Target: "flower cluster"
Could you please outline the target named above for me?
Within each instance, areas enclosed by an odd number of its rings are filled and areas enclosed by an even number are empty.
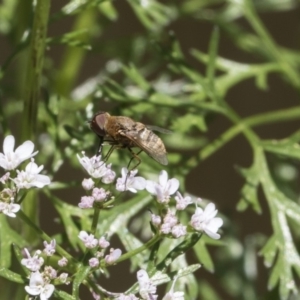
[[[204,210],[196,205],[202,200],[199,197],[197,202],[195,202],[196,210],[192,216],[188,226],[181,224],[178,217],[179,212],[185,210],[189,204],[193,204],[191,197],[187,196],[184,197],[177,191],[179,187],[179,182],[176,178],[168,179],[168,175],[166,171],[162,170],[160,174],[157,182],[148,180],[146,184],[146,190],[156,197],[157,202],[161,207],[160,211],[163,212],[159,215],[151,213],[151,218],[152,224],[158,229],[161,234],[164,234],[174,238],[178,238],[186,235],[188,231],[194,231],[203,232],[214,239],[218,239],[221,237],[217,232],[223,223],[222,219],[216,216],[218,211],[215,209],[215,205],[213,203],[209,203]],[[171,196],[177,193],[174,198],[176,203],[175,209],[171,209],[169,205],[171,200]]]
[[[94,203],[107,201],[109,199],[110,193],[106,191],[102,188],[95,187],[95,183],[94,179],[101,179],[102,182],[106,184],[112,183],[114,180],[116,175],[114,171],[111,170],[111,165],[107,165],[101,160],[101,156],[93,156],[92,158],[88,158],[83,152],[81,158],[78,154],[77,156],[80,163],[85,169],[92,178],[84,179],[82,182],[82,186],[88,194],[87,196],[82,196],[80,202],[78,206],[83,209],[92,208],[94,205]]]
[[[109,254],[105,255],[106,248],[107,249],[110,245],[110,244],[103,235],[100,239],[95,238],[94,234],[89,234],[85,231],[80,231],[79,236],[78,234],[79,239],[83,242],[86,248],[96,250],[93,257],[89,259],[89,265],[94,268],[99,266],[100,262],[100,258],[101,260],[103,258],[106,265],[110,265],[114,264],[117,259],[121,256],[122,252],[120,249],[116,249],[112,248],[109,249]]]
[[[82,186],[88,195],[83,196],[78,206],[81,208],[94,208],[97,201],[100,206],[96,207],[108,207],[108,205],[101,204],[113,198],[110,192],[106,191],[103,187],[98,186],[99,179],[104,183],[115,184],[115,190],[122,192],[128,191],[132,193],[136,193],[143,190],[155,197],[156,208],[158,213],[151,212],[151,222],[156,233],[161,237],[180,238],[188,235],[188,233],[197,232],[204,233],[214,239],[219,239],[221,235],[217,232],[223,223],[222,219],[216,216],[218,212],[213,203],[208,203],[204,209],[198,206],[203,201],[199,198],[195,200],[192,197],[183,195],[178,191],[179,187],[179,181],[175,178],[169,179],[166,171],[161,171],[157,181],[149,180],[137,175],[137,170],[129,170],[122,168],[120,177],[114,182],[116,174],[111,170],[111,166],[106,165],[105,162],[101,161],[101,156],[96,156],[89,158],[84,155],[78,157],[79,161],[91,177],[83,180]],[[122,253],[120,249],[108,248],[110,244],[105,237],[97,238],[92,234],[89,234],[85,231],[80,231],[79,236],[87,249],[91,249],[92,256],[88,262],[91,268],[103,268],[113,264],[119,259]],[[156,300],[158,297],[156,293],[156,287],[149,277],[146,271],[140,270],[137,274],[139,289],[139,299],[133,294],[121,294],[113,297],[119,300],[128,300],[147,299]],[[163,300],[184,300],[184,293],[180,291],[174,292],[176,277],[170,290],[163,298]],[[190,219],[186,224],[181,223],[180,213],[188,208],[195,211],[191,215]],[[92,291],[94,299],[100,299],[96,292]]]
[[[0,153],[0,167],[7,171],[0,179],[0,181],[4,187],[0,192],[0,212],[10,217],[16,217],[16,213],[20,210],[20,206],[17,202],[17,197],[20,190],[34,188],[32,187],[40,188],[50,184],[50,179],[48,176],[40,174],[43,169],[43,165],[39,166],[35,163],[33,158],[38,152],[33,152],[34,148],[34,144],[30,141],[26,141],[14,150],[15,144],[15,139],[11,134],[4,139],[3,146],[3,153]],[[16,168],[27,159],[31,159],[23,171]]]
[[[144,270],[142,269],[137,272],[137,277],[139,288],[139,292],[140,298],[137,297],[133,294],[124,295],[126,294],[121,294],[115,299],[120,300],[137,300],[141,299],[146,300],[156,300],[158,299],[158,295],[156,294],[157,290],[157,288],[149,277],[148,273]],[[176,278],[175,278],[172,285],[170,291],[161,299],[164,300],[184,300],[184,293],[181,291],[174,292],[174,288],[176,280]]]
[[[56,245],[56,241],[52,240],[50,243],[44,242],[44,247],[43,251],[39,250],[36,251],[32,257],[29,252],[26,248],[24,250],[26,258],[21,259],[21,264],[25,266],[31,272],[29,280],[29,285],[24,287],[27,293],[32,296],[39,296],[43,300],[49,299],[53,293],[55,289],[54,285],[52,284],[54,280],[58,283],[65,284],[69,284],[68,274],[63,272],[58,276],[58,271],[50,266],[44,265],[44,259],[42,256],[42,252],[47,256],[52,256],[55,252]],[[58,262],[59,267],[66,266],[68,262],[66,258],[62,257]]]
[[[116,180],[116,190],[121,192],[128,191],[135,193],[139,190],[147,190],[151,195],[155,196],[160,211],[159,215],[152,213],[151,218],[152,223],[157,230],[162,234],[174,238],[179,238],[185,236],[188,232],[196,231],[205,233],[213,239],[219,239],[220,235],[216,232],[223,224],[223,220],[216,216],[218,211],[215,208],[215,204],[209,203],[204,210],[196,205],[202,200],[199,197],[195,204],[189,196],[182,196],[178,190],[179,186],[179,181],[175,178],[169,179],[166,170],[161,171],[157,181],[147,180],[140,176],[136,176],[138,171],[134,170],[129,172],[126,168],[122,168],[121,177]],[[95,178],[102,178],[102,182],[107,183],[112,183],[115,177],[115,173],[111,170],[111,166],[107,166],[101,160],[101,156],[95,156],[88,158],[83,153],[83,157],[78,156],[79,161],[89,174]],[[104,201],[108,199],[109,193],[102,188],[95,187],[94,179],[88,178],[82,182],[83,188],[88,191],[92,190],[90,195],[81,197],[81,202],[77,205],[81,208],[92,208],[95,201]],[[195,212],[192,216],[188,225],[181,224],[178,216],[180,211],[185,210],[189,205],[194,203],[196,207]],[[175,194],[174,199],[176,204],[172,208],[171,197]]]
[[[101,156],[96,156],[96,155],[91,158],[86,157],[84,152],[82,152],[82,156],[81,158],[78,154],[77,157],[80,163],[88,173],[91,177],[96,178],[96,179],[101,178],[102,182],[108,184],[114,181],[116,175],[114,171],[111,170],[111,164],[107,165],[101,160]]]

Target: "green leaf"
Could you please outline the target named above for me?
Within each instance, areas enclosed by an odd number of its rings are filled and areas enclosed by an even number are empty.
[[[150,31],[158,31],[165,26],[174,19],[176,15],[176,11],[172,7],[171,5],[165,5],[155,0],[148,1],[146,2],[142,2],[138,0],[127,0],[128,4],[129,3],[142,24]]]
[[[246,169],[238,168],[239,171],[246,180],[246,182],[242,188],[241,193],[242,197],[237,206],[237,210],[241,211],[245,210],[248,206],[249,205],[251,205],[254,210],[258,213],[261,213],[261,208],[257,195],[257,190],[259,185],[260,179],[260,170],[259,166],[256,160],[249,169]]]
[[[109,211],[105,211],[101,212],[100,216],[101,220],[101,226],[98,226],[97,231],[97,235],[101,236],[107,233],[109,237],[118,232],[122,228],[126,227],[131,217],[135,215],[153,199],[152,196],[146,195],[146,197],[144,193],[139,193],[130,200],[120,204],[120,203]]]
[[[174,131],[174,133],[163,138],[164,142],[168,147],[169,148],[173,148],[177,150],[184,150],[182,151],[191,150],[197,150],[206,145],[207,141],[205,137],[201,137],[195,138],[195,137],[182,134],[178,133]],[[184,159],[181,161],[186,161],[186,157],[181,157]],[[184,143],[181,143],[182,140],[184,140]],[[171,153],[169,156],[172,155]]]
[[[219,29],[216,27],[215,27],[211,36],[209,46],[209,58],[206,75],[207,75],[208,83],[210,89],[213,93],[214,94],[215,86],[214,88],[215,76],[215,67],[217,56],[219,40]],[[212,95],[213,98],[215,96],[213,95]]]
[[[276,242],[276,236],[274,235],[272,235],[264,246],[259,253],[264,257],[264,262],[267,267],[271,267],[273,263],[276,256],[277,251]]]
[[[106,2],[108,0],[79,0],[81,1],[75,0],[71,0],[70,2],[61,9],[61,13],[67,15],[71,15],[79,13],[84,10],[90,7],[98,7],[102,2]]]
[[[20,249],[18,245],[13,244],[13,249],[19,263],[26,275],[29,276],[30,274],[30,270],[28,268],[21,264],[21,261],[24,257],[21,251],[21,247]]]
[[[200,296],[202,296],[198,298],[200,299],[213,300],[220,300],[224,298],[220,298],[217,293],[215,287],[210,285],[210,283],[204,280],[201,280],[198,285],[199,295]]]
[[[178,277],[186,276],[193,273],[198,270],[201,266],[200,264],[192,264],[178,270],[176,274],[176,277],[180,278]]]
[[[146,91],[150,89],[151,87],[149,83],[144,78],[138,70],[134,65],[135,64],[130,64],[128,67],[124,65],[123,65],[122,69],[125,75],[128,77],[141,88],[141,89]]]
[[[140,240],[135,237],[131,232],[129,232],[126,226],[122,227],[121,227],[117,233],[125,248],[127,252],[134,250],[137,248],[141,247],[143,244]],[[131,264],[131,272],[135,270],[139,267],[140,269],[145,263],[145,257],[149,256],[148,252],[150,251],[143,251],[143,253],[139,253],[130,258]]]
[[[58,298],[64,300],[76,300],[76,298],[69,294],[63,291],[61,291],[57,289],[54,290],[54,295]]]
[[[214,265],[210,254],[206,246],[204,239],[200,239],[198,243],[194,246],[193,250],[199,261],[203,265],[205,269],[211,272],[214,272]]]
[[[7,280],[18,283],[25,284],[26,280],[20,275],[11,271],[8,269],[4,267],[0,267],[0,276],[7,279]]]
[[[118,12],[117,11],[114,7],[112,3],[114,2],[112,1],[105,1],[101,3],[100,4],[98,7],[99,9],[108,19],[113,21],[117,20],[118,16]]]
[[[55,37],[47,38],[47,44],[63,44],[67,45],[71,47],[77,47],[82,48],[87,50],[91,50],[92,49],[91,45],[90,45],[85,42],[88,31],[87,29],[80,29],[82,30],[72,31],[74,32],[69,32],[63,35]]]
[[[18,245],[18,246],[22,248],[26,246],[26,242],[22,236],[21,236],[10,227],[4,214],[0,214],[0,266],[2,267],[9,268],[11,264],[12,255],[11,248],[12,244]]]
[[[298,160],[300,160],[300,145],[293,140],[287,139],[286,139],[279,141],[275,140],[271,141],[265,141],[261,143],[262,146],[266,151],[282,155],[287,157],[294,158]]]
[[[157,93],[153,93],[149,98],[149,102],[150,102],[153,104],[161,106],[176,107],[181,107],[189,105],[195,102],[188,99],[186,99],[184,100],[173,97],[166,94]]]
[[[89,218],[90,213],[91,215],[91,211],[83,210],[78,207],[73,206],[66,203],[53,196],[52,197],[52,198],[54,206],[58,212],[64,225],[65,231],[66,234],[70,243],[75,250],[78,250],[78,246],[79,248],[80,246],[83,251],[83,245],[78,238],[79,230],[78,225],[75,224],[73,217],[78,217],[81,221],[81,223],[90,224],[91,224],[91,220]]]
[[[172,130],[182,133],[186,133],[190,132],[193,128],[197,128],[199,131],[203,132],[207,131],[207,128],[204,114],[202,114],[198,112],[198,114],[187,113],[179,118],[176,118],[173,122],[172,126]]]
[[[88,276],[91,269],[91,267],[90,266],[80,265],[77,270],[76,273],[73,283],[72,292],[73,297],[75,297],[75,299],[80,299],[78,298],[79,294],[79,290],[80,286],[84,280],[86,280]]]
[[[293,268],[297,274],[300,274],[300,257],[293,240],[290,228],[287,221],[287,217],[291,218],[300,225],[300,207],[281,192],[274,183],[269,171],[266,160],[261,150],[260,150],[258,160],[260,165],[261,183],[271,211],[272,222],[274,233],[274,238],[271,239],[263,250],[262,254],[266,255],[265,260],[271,263],[277,249],[277,260],[275,261],[269,282],[269,287],[272,288],[279,282],[279,291],[281,299],[288,299],[289,294],[297,292],[297,290],[292,270]]]

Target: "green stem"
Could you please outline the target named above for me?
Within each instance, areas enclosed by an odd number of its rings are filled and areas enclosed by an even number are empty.
[[[23,140],[35,138],[36,130],[37,116],[41,82],[43,68],[45,47],[46,47],[46,38],[48,19],[50,7],[50,0],[37,0],[34,13],[34,18],[32,32],[30,37],[30,41],[28,61],[24,94],[24,104],[22,128],[22,136]]]
[[[21,219],[36,233],[37,233],[42,240],[49,242],[53,239],[52,238],[42,231],[37,225],[32,222],[22,210],[20,210],[17,215]],[[58,254],[67,258],[70,263],[75,263],[75,261],[73,257],[71,255],[58,245],[56,245],[56,250]]]
[[[86,50],[79,47],[67,47],[62,59],[62,64],[59,72],[56,77],[56,89],[59,94],[64,95],[68,97],[78,76],[80,73],[80,68],[83,64],[86,53]],[[86,29],[87,31],[83,38],[83,42],[90,42],[92,29],[95,25],[96,20],[97,16],[97,10],[93,8],[83,10],[77,17],[74,23],[73,31],[75,32],[79,30]]]
[[[170,252],[167,255],[156,267],[153,271],[149,273],[149,275],[153,275],[157,269],[158,270],[164,272],[165,272],[167,268],[176,258],[184,253],[189,249],[190,249],[199,241],[202,236],[202,233],[193,233],[190,237],[186,239],[177,246]]]
[[[37,0],[34,10],[34,17],[32,30],[30,38],[30,43],[28,55],[28,60],[24,91],[24,105],[22,117],[22,124],[21,128],[22,132],[22,139],[25,140],[30,139],[34,141],[36,138],[36,130],[38,106],[40,95],[40,90],[43,67],[44,59],[44,54],[46,43],[46,36],[48,19],[50,7],[50,0]],[[27,196],[26,200],[23,204],[23,211],[30,219],[37,223],[38,221],[38,205],[36,191],[30,191]],[[25,226],[22,229],[23,235],[28,242],[34,242],[35,237],[31,227]]]
[[[265,46],[270,55],[272,56],[273,60],[277,61],[280,66],[287,76],[292,84],[299,89],[300,83],[299,76],[295,70],[288,62],[282,54],[278,47],[270,35],[266,30],[263,24],[257,14],[253,5],[252,0],[247,0],[246,3],[244,12],[246,17],[248,21],[256,32],[260,37],[262,42]]]
[[[162,238],[158,235],[156,235],[146,243],[140,247],[135,249],[132,251],[128,252],[123,255],[118,259],[117,259],[115,263],[118,263],[125,260],[130,258],[143,251],[150,248],[151,247],[161,239]]]
[[[298,106],[286,109],[260,114],[246,118],[242,121],[236,125],[231,127],[220,136],[211,143],[202,149],[199,153],[199,159],[204,160],[207,158],[240,133],[244,132],[246,128],[251,127],[279,122],[291,121],[295,120],[300,119],[300,107]]]
[[[91,233],[94,234],[95,234],[97,226],[99,220],[100,212],[100,208],[96,206],[94,208],[94,213],[92,222]]]

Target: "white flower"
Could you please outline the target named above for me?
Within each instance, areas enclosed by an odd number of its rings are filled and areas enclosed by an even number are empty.
[[[93,178],[88,178],[90,179],[84,179],[82,182],[82,187],[86,190],[90,190],[94,188],[95,182],[91,179]]]
[[[221,237],[220,236],[217,232],[219,228],[223,225],[223,220],[217,216],[215,219],[215,215],[216,217],[218,211],[215,208],[215,204],[211,203],[210,203],[205,207],[204,211],[202,208],[198,207],[197,206],[196,211],[194,215],[192,215],[190,223],[193,228],[198,231],[203,231],[209,236],[214,239],[218,239]]]
[[[39,166],[35,163],[33,159],[32,160],[27,166],[26,165],[25,171],[21,171],[17,170],[18,174],[16,178],[12,180],[15,182],[15,183],[18,189],[22,189],[23,188],[28,189],[32,187],[42,188],[46,185],[49,185],[51,181],[49,177],[45,175],[39,174],[42,170],[43,169],[43,165]]]
[[[78,204],[79,208],[85,209],[86,208],[92,208],[93,206],[93,204],[95,200],[93,196],[82,196],[81,198],[81,202]]]
[[[0,179],[0,182],[3,184],[7,183],[6,182],[6,180],[7,182],[10,176],[10,172],[6,172]]]
[[[58,278],[57,277],[57,270],[50,266],[45,266],[44,270],[43,275],[45,278],[54,279]]]
[[[110,243],[108,242],[104,236],[102,236],[99,240],[99,246],[103,249],[107,248],[108,246],[109,248]]]
[[[174,289],[175,283],[177,278],[176,277],[172,284],[172,286],[169,292],[164,296],[162,300],[184,300],[184,292],[179,291],[175,292],[174,293]]]
[[[116,173],[112,170],[111,169],[111,164],[110,164],[106,166],[107,168],[106,174],[103,176],[102,181],[103,183],[108,184],[112,183],[114,180],[116,176]]]
[[[97,246],[98,244],[98,240],[93,236],[95,235],[91,234],[90,235],[85,231],[80,231],[79,235],[78,236],[84,243],[85,247],[88,248],[93,248]]]
[[[159,181],[158,183],[148,180],[147,183],[146,188],[149,193],[157,196],[157,199],[159,203],[163,203],[165,204],[169,202],[170,196],[176,192],[179,186],[179,181],[175,178],[169,179],[168,181],[168,175],[167,173],[165,170],[161,171],[159,177]]]
[[[110,254],[106,255],[105,258],[105,262],[108,264],[112,264],[122,255],[122,251],[119,249],[115,249],[111,248],[110,250]]]
[[[95,199],[93,200],[98,202],[103,201],[106,199],[106,198],[108,194],[103,188],[94,188],[92,192],[92,197]]]
[[[68,284],[68,280],[67,282],[68,278],[68,273],[64,273],[66,272],[62,273],[61,273],[59,277],[60,282]]]
[[[89,259],[89,263],[90,267],[92,267],[93,268],[98,266],[99,264],[99,260],[95,257]]]
[[[122,168],[121,175],[122,173],[122,178],[118,178],[117,180],[116,189],[119,191],[124,191],[128,190],[136,194],[137,190],[141,190],[145,189],[146,185],[146,181],[143,177],[137,176],[139,177],[135,177],[136,173],[137,175],[138,170],[136,170],[130,171],[129,176],[127,168]]]
[[[154,226],[158,226],[160,225],[162,221],[160,216],[158,215],[154,215],[156,214],[151,213],[151,221]]]
[[[21,264],[23,265],[31,271],[34,272],[38,271],[43,264],[44,263],[44,259],[41,257],[38,256],[41,254],[41,251],[39,250],[36,251],[32,258],[28,250],[25,248],[24,250],[27,257],[21,260]]]
[[[173,236],[173,237],[178,238],[186,235],[187,233],[186,228],[187,227],[181,224],[176,224],[178,225],[173,226],[171,232]]]
[[[10,217],[16,217],[16,214],[20,209],[21,208],[19,204],[11,203],[0,202],[0,212],[1,212]]]
[[[56,241],[54,238],[53,240],[51,240],[49,244],[45,241],[43,242],[44,246],[45,247],[43,251],[47,256],[51,256],[55,253]]]
[[[0,153],[0,167],[1,167],[6,170],[12,170],[14,169],[20,164],[27,159],[32,157],[38,153],[38,151],[32,153],[34,149],[34,145],[30,140],[26,141],[14,151],[15,141],[15,140],[14,136],[10,135],[4,139],[3,146],[3,153]]]
[[[149,277],[146,271],[144,270],[139,270],[137,273],[137,277],[139,285],[139,293],[142,299],[147,300],[156,300],[158,296],[158,295],[154,294],[156,293],[156,287],[152,282]]]
[[[68,263],[68,262],[67,258],[63,257],[58,261],[58,265],[61,267],[63,267],[67,265]]]
[[[110,172],[106,165],[102,160],[101,162],[101,156],[94,156],[91,158],[86,157],[83,151],[82,154],[84,156],[80,157],[77,153],[77,157],[80,163],[88,173],[88,174],[94,178],[100,178],[106,176],[107,173]]]
[[[177,201],[176,208],[178,210],[184,210],[188,205],[193,203],[193,202],[190,196],[187,196],[183,197],[180,192],[177,192],[175,197],[176,203]]]
[[[27,293],[33,296],[35,296],[39,295],[41,300],[46,300],[50,298],[54,291],[54,285],[50,284],[44,280],[40,272],[38,270],[37,272],[33,272],[30,277],[29,286],[25,286],[25,289]]]

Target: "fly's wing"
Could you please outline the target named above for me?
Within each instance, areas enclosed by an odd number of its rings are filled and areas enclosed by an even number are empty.
[[[166,134],[172,134],[172,131],[171,131],[167,129],[162,128],[157,126],[151,125],[146,125],[146,126],[149,130],[156,131]]]
[[[168,163],[165,147],[161,139],[150,130],[146,126],[141,123],[136,123],[135,122],[136,126],[130,130],[126,130],[121,133],[129,139],[137,146],[143,150],[151,157],[158,162],[163,165],[167,165]]]

